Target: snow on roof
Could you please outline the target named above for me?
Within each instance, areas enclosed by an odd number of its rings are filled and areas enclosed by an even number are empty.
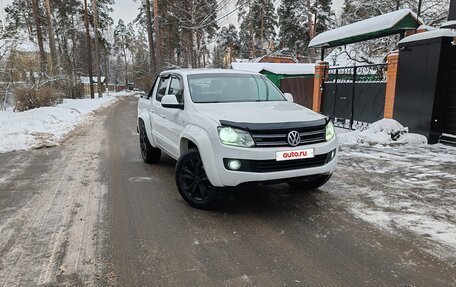
[[[421,25],[416,29],[419,30],[423,30],[430,31],[438,29],[439,28],[436,28],[431,26],[425,25]]]
[[[261,60],[267,57],[272,58],[276,58],[289,59],[293,61],[294,63],[298,63],[298,60],[292,56],[280,54],[281,53],[271,53],[264,55],[260,57],[256,58],[253,60],[251,61],[257,63],[261,62]]]
[[[411,16],[418,22],[422,24],[417,18],[417,16],[409,9],[403,9],[375,17],[354,23],[321,33],[312,39],[309,44],[309,47],[320,47],[329,46],[331,42],[372,33],[379,33],[384,30],[392,29],[397,24],[407,16]]]
[[[23,32],[19,32],[12,41],[13,40],[15,44],[15,50],[22,52],[35,53],[39,52],[39,46],[37,42],[36,42]],[[43,47],[46,53],[49,53],[50,51],[48,43],[46,40],[43,40]]]
[[[81,83],[84,84],[90,84],[90,78],[88,77],[81,77]],[[93,78],[92,76],[93,83],[97,83],[97,78],[95,75]],[[105,81],[105,77],[101,77],[101,82],[103,83]]]
[[[240,58],[233,60],[236,62],[243,63],[247,62],[251,62],[251,60],[249,59]]]
[[[441,26],[441,28],[449,28],[456,29],[456,20],[452,20],[444,22]]]
[[[277,74],[299,75],[302,74],[315,74],[315,64],[286,63],[231,63],[232,69],[237,70],[245,71],[254,72],[258,73],[264,70]]]
[[[444,37],[456,37],[456,31],[449,29],[438,29],[436,30],[435,30],[419,33],[404,38],[398,43],[401,44],[413,42],[430,39]]]

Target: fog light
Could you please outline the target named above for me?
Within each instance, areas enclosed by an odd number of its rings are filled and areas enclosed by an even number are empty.
[[[326,161],[326,163],[328,163],[334,159],[336,154],[336,149],[334,149],[334,150],[330,152],[328,157]]]
[[[241,166],[241,162],[238,160],[230,160],[228,163],[228,167],[232,170],[238,170]]]

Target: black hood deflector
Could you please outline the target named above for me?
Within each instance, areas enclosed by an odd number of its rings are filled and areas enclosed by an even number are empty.
[[[313,128],[321,126],[325,126],[329,120],[328,118],[322,118],[322,119],[310,121],[289,122],[273,123],[254,123],[234,122],[230,121],[220,120],[221,126],[228,126],[245,130],[249,131],[272,130],[291,130],[298,129]]]

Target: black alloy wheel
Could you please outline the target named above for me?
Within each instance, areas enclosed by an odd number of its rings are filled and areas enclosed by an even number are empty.
[[[214,187],[209,180],[204,168],[199,152],[195,149],[191,149],[179,158],[176,167],[176,183],[181,196],[192,206],[198,208],[205,209],[213,207],[220,203],[222,196],[222,192],[221,188]]]
[[[153,147],[150,143],[148,137],[147,137],[145,128],[143,123],[141,121],[141,124],[139,128],[139,135],[140,147],[141,155],[143,159],[144,162],[149,163],[157,163],[160,161],[161,155],[161,150],[158,148]]]

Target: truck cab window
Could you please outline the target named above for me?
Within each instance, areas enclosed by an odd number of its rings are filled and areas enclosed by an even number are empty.
[[[160,102],[161,102],[162,97],[165,95],[169,80],[169,78],[160,78],[160,80],[157,92],[156,100]]]
[[[171,77],[171,82],[169,88],[168,94],[172,94],[176,96],[177,100],[179,103],[183,103],[183,86],[181,80],[175,77],[173,77],[172,79]]]

